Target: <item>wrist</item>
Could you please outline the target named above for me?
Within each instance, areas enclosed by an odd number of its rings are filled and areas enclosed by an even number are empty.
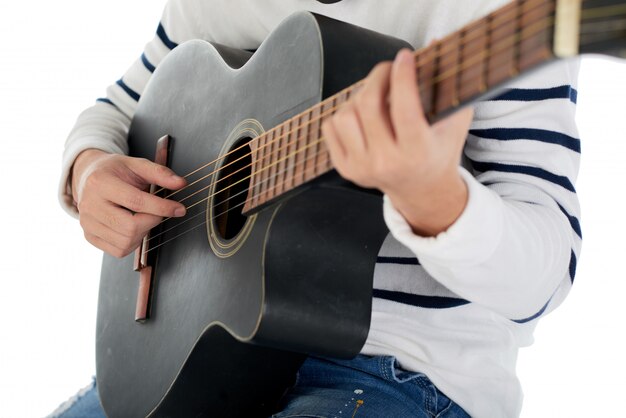
[[[386,192],[394,207],[405,219],[415,234],[426,237],[435,236],[447,230],[462,214],[467,204],[469,194],[467,185],[459,173],[455,171],[455,175],[424,187],[417,187],[401,192]]]
[[[100,158],[109,154],[104,151],[97,149],[87,149],[78,154],[78,155],[75,159],[70,172],[69,183],[75,206],[78,199],[77,194],[78,186],[80,183],[83,175],[92,163]]]

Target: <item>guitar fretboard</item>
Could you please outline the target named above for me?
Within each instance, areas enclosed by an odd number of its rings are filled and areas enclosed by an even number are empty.
[[[554,17],[557,0],[517,0],[479,20],[414,53],[422,104],[428,120],[432,123],[454,110],[486,94],[497,86],[542,63],[553,59]],[[248,197],[243,212],[251,210],[332,170],[333,168],[321,131],[321,124],[358,90],[363,81],[359,81],[304,112],[297,115],[254,139],[250,143],[253,164]]]

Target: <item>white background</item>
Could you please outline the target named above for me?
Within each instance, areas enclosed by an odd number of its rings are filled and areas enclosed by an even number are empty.
[[[89,381],[94,372],[93,345],[100,253],[85,243],[79,225],[59,208],[56,194],[63,141],[80,110],[92,104],[95,98],[104,96],[104,87],[119,78],[129,64],[141,54],[143,46],[153,35],[165,0],[47,1],[1,2],[0,8],[0,223],[0,418],[43,417]],[[626,276],[620,268],[626,257],[622,234],[626,233],[623,211],[626,174],[626,147],[624,127],[626,116],[626,63],[585,58],[580,79],[578,117],[583,150],[582,167],[577,185],[583,208],[584,245],[574,289],[562,307],[542,320],[536,332],[536,345],[522,351],[518,369],[526,395],[523,417],[570,417],[617,416],[625,389],[624,329]]]

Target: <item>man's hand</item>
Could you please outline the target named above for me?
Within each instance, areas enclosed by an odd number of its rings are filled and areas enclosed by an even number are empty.
[[[78,208],[80,221],[86,239],[96,247],[116,257],[124,257],[138,247],[143,237],[165,217],[179,217],[185,215],[185,207],[180,203],[155,196],[145,191],[148,185],[153,184],[172,190],[184,187],[187,181],[176,175],[167,167],[142,159],[106,153],[100,150],[90,149],[82,152],[76,159],[72,171],[72,194]]]
[[[334,166],[343,177],[363,187],[379,189],[389,197],[394,206],[405,218],[418,235],[433,236],[447,229],[463,213],[468,197],[467,187],[458,170],[461,154],[473,115],[472,108],[464,109],[431,126],[425,118],[420,100],[413,54],[408,49],[399,52],[394,62],[381,63],[373,69],[362,88],[331,118],[323,124],[322,129]]]

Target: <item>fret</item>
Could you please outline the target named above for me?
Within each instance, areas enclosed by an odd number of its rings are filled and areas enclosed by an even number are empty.
[[[493,37],[493,18],[491,13],[484,20],[486,23],[485,28],[486,32],[485,37],[485,52],[481,60],[483,68],[482,83],[480,88],[481,93],[487,90],[489,83],[489,63],[491,55],[491,48]]]
[[[345,103],[349,100],[350,93],[350,89],[345,89],[336,94],[338,95],[335,96],[336,107],[339,107]]]
[[[522,26],[524,6],[528,5],[529,3],[522,4],[522,0],[515,0],[516,7],[514,21],[511,26],[515,27],[515,36],[511,48],[513,56],[511,72],[510,75],[513,76],[519,74],[520,70],[520,39]]]
[[[252,165],[250,182],[251,186],[249,196],[246,202],[246,206],[250,205],[254,206],[258,205],[260,199],[262,187],[263,177],[262,173],[260,172],[261,164],[260,156],[263,151],[259,148],[264,146],[263,140],[266,136],[263,134],[250,141],[251,154],[253,163]]]
[[[297,134],[297,139],[295,142],[295,154],[294,163],[293,186],[294,188],[304,183],[304,163],[306,159],[308,148],[306,147],[308,138],[308,132],[310,117],[310,111],[302,113],[299,119]]]
[[[317,125],[318,135],[317,133],[315,144],[311,149],[315,156],[315,164],[313,167],[313,175],[316,177],[325,172],[324,167],[326,167],[328,157],[328,153],[325,141],[319,141],[318,139],[322,137],[321,128],[321,123],[327,118],[334,113],[334,99],[324,101],[321,108],[321,111],[323,115]]]
[[[514,63],[515,57],[513,43],[516,38],[516,29],[515,25],[511,25],[511,21],[515,18],[517,3],[512,3],[493,16],[492,27],[492,35],[490,41],[489,49],[491,53],[488,62],[489,70],[488,68],[489,77],[486,84],[490,87],[495,86],[509,79],[514,72]]]
[[[333,169],[333,167],[329,152],[325,141],[320,142],[320,152],[321,154],[319,167],[318,172],[319,170],[319,175],[323,174]]]
[[[439,81],[441,77],[442,72],[440,63],[441,57],[441,43],[440,42],[433,44],[433,59],[432,63],[433,71],[433,77],[432,81],[433,87],[433,97],[431,98],[432,106],[431,110],[434,116],[439,113],[437,105],[440,99],[441,94],[440,89],[440,85]]]
[[[300,126],[300,116],[298,115],[291,119],[289,133],[286,139],[286,165],[284,187],[286,191],[293,189],[294,185],[295,171],[295,162],[298,151],[298,138]]]
[[[261,185],[263,192],[261,196],[263,201],[267,201],[269,199],[270,187],[269,185],[270,171],[267,167],[268,167],[268,162],[271,158],[270,156],[274,132],[270,130],[269,134],[265,135],[264,142],[264,146],[262,152],[262,157],[260,165],[260,169],[262,181],[262,185]]]
[[[253,145],[255,151],[253,157],[253,161],[254,161],[252,169],[251,184],[252,196],[246,200],[244,211],[251,207],[257,206],[263,202],[263,196],[265,192],[266,179],[265,178],[266,173],[263,169],[264,164],[263,163],[264,155],[266,148],[265,146],[268,134],[264,133],[250,143],[257,143]]]
[[[520,24],[523,29],[520,29],[519,50],[519,70],[522,71],[531,67],[543,61],[552,55],[551,48],[552,41],[551,37],[553,29],[552,22],[552,17],[554,10],[554,2],[543,2],[540,4],[527,4]]]
[[[331,97],[330,98],[330,108],[328,112],[324,118],[325,119],[336,113],[338,109],[342,102],[340,102],[340,94],[336,94]]]
[[[434,84],[435,62],[435,55],[434,46],[429,46],[418,53],[416,58],[418,70],[418,83],[420,87],[420,96],[424,113],[430,117],[434,116],[434,106],[433,106],[435,98]]]
[[[323,105],[319,104],[312,109],[311,116],[312,121],[310,125],[310,131],[307,140],[307,154],[308,156],[305,162],[305,178],[307,181],[315,178],[315,167],[318,155],[318,146],[317,141],[321,138],[320,125],[320,117]]]
[[[460,30],[416,52],[415,61],[420,96],[427,119],[432,122],[448,111],[475,98],[526,70],[552,57],[552,30],[555,0],[516,0],[489,15],[466,26]],[[321,132],[321,124],[352,96],[363,84],[362,80],[265,133],[251,147],[253,151],[253,167],[252,206],[261,204],[325,173],[334,167]]]
[[[313,159],[314,163],[312,167],[313,172],[311,174],[312,177],[318,177],[322,173],[320,170],[320,163],[323,157],[323,146],[326,147],[326,142],[318,140],[322,137],[322,122],[332,114],[334,106],[333,104],[333,100],[326,100],[322,102],[321,113],[323,116],[319,119],[315,125],[315,129],[313,146],[311,148],[311,152],[314,157]]]
[[[319,138],[314,136],[314,130],[313,126],[318,116],[319,112],[319,106],[315,106],[307,112],[307,122],[305,131],[302,142],[302,148],[304,149],[302,161],[302,181],[303,183],[309,180],[311,178],[308,175],[309,169],[312,164],[311,160],[312,158],[312,151],[310,145],[313,141]],[[317,108],[318,113],[315,112]]]
[[[461,78],[464,68],[463,56],[464,54],[466,38],[466,30],[462,29],[459,33],[458,40],[458,46],[455,59],[454,70],[454,88],[452,100],[452,105],[456,107],[460,104],[460,100]]]
[[[276,165],[276,181],[275,179],[276,186],[274,190],[274,196],[282,194],[284,189],[287,153],[287,140],[290,130],[290,122],[289,120],[280,124],[281,130],[277,138],[276,145],[277,151],[271,164]]]
[[[465,35],[466,40],[462,39],[461,42],[465,42],[460,54],[461,58],[461,68],[459,78],[459,101],[464,102],[486,90],[486,62],[488,35],[488,26],[482,25],[474,25],[466,30]]]
[[[458,44],[459,40],[458,33],[448,37],[438,45],[439,56],[437,60],[437,74],[436,89],[435,112],[439,113],[453,106],[455,95],[456,76],[455,78],[458,52]]]
[[[268,139],[268,151],[263,163],[264,171],[267,172],[266,179],[267,177],[267,188],[265,198],[266,201],[270,200],[274,195],[276,186],[276,172],[277,168],[275,163],[275,155],[277,151],[277,145],[278,137],[282,128],[282,124],[271,130]]]

